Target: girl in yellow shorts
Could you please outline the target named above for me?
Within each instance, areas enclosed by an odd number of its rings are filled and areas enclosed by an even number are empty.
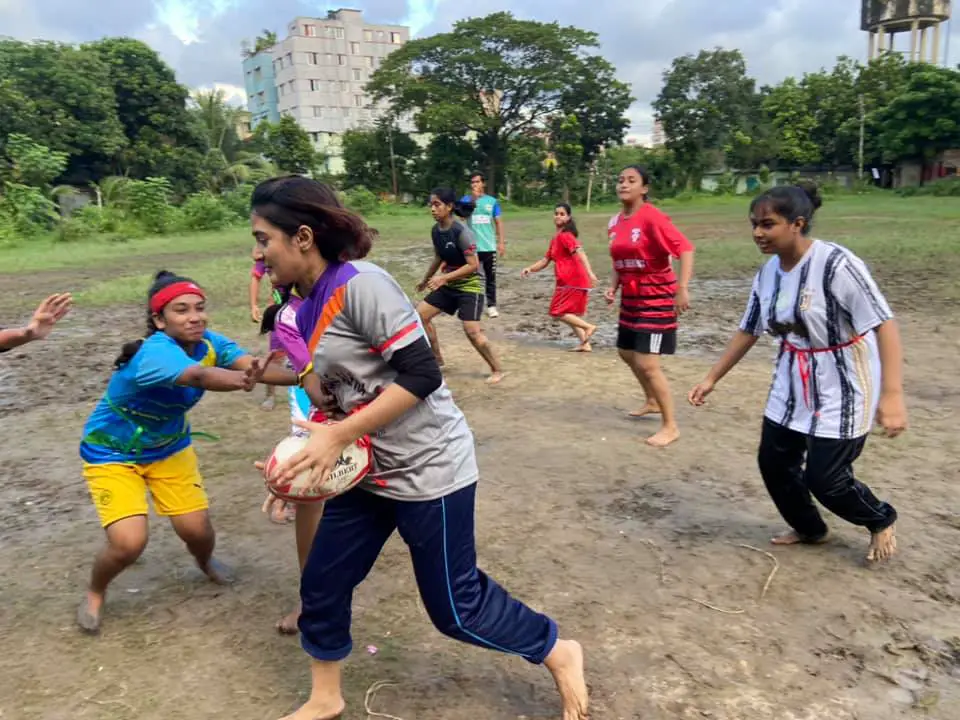
[[[268,365],[248,354],[230,339],[208,330],[204,291],[192,281],[161,270],[148,292],[147,338],[124,345],[106,391],[86,423],[80,448],[84,475],[106,536],[106,544],[96,557],[87,594],[78,608],[77,622],[85,632],[98,633],[107,585],[142,554],[148,539],[146,494],[150,493],[157,514],[168,518],[203,572],[215,583],[229,583],[231,571],[213,557],[215,534],[208,515],[208,500],[199,471],[186,414],[207,391],[252,390],[257,382],[274,385],[295,385],[298,379],[292,371]]]

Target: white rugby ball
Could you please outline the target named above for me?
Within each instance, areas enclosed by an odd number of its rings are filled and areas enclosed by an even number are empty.
[[[272,477],[276,468],[286,460],[303,449],[309,440],[309,436],[288,436],[279,442],[265,462],[263,473],[267,489],[271,494],[285,501],[304,503],[319,502],[339,495],[354,487],[369,473],[372,463],[372,457],[369,438],[363,438],[347,446],[338,459],[333,470],[320,486],[311,486],[310,481],[310,471],[304,471],[291,481],[280,481]]]

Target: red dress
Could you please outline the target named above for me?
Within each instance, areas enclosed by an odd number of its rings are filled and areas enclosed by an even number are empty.
[[[549,313],[553,318],[568,314],[580,316],[586,313],[591,282],[585,267],[576,254],[581,251],[581,246],[577,238],[569,231],[561,231],[553,238],[545,257],[554,262],[556,288],[551,303]]]
[[[639,352],[672,353],[675,346],[675,335],[678,325],[675,303],[677,280],[670,259],[694,250],[693,245],[673,224],[669,217],[648,202],[629,218],[620,213],[612,218],[608,227],[611,257],[620,281],[621,303],[619,320],[618,347]]]

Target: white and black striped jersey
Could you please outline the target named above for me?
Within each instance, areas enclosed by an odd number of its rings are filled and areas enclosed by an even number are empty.
[[[740,325],[742,331],[758,336],[766,332],[783,340],[775,364],[765,415],[769,420],[805,434],[834,439],[855,439],[870,432],[876,411],[880,388],[880,364],[875,329],[894,315],[863,261],[849,250],[834,243],[815,239],[802,260],[789,272],[782,272],[778,256],[772,257],[755,276],[749,301]],[[818,351],[805,353],[791,350],[791,346],[797,349],[814,349]]]

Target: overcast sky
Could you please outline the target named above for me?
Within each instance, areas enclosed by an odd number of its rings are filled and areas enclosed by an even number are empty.
[[[416,37],[446,31],[455,20],[511,8],[520,17],[580,26],[598,32],[603,55],[616,65],[620,79],[631,84],[636,101],[630,112],[632,132],[646,138],[653,127],[650,106],[659,89],[662,74],[675,56],[711,47],[740,48],[746,56],[749,72],[763,84],[830,65],[842,53],[864,61],[868,39],[859,29],[860,0],[594,0],[588,3],[572,0],[524,0],[522,13],[514,9],[520,4],[497,0],[475,0],[472,4],[450,0],[358,0],[345,6],[359,8],[373,22],[410,24]],[[300,0],[0,0],[0,34],[22,39],[40,38],[76,42],[112,35],[134,36],[149,43],[173,66],[180,81],[194,88],[220,86],[243,99],[240,53],[241,40],[252,38],[263,28],[282,34],[289,20],[298,15],[321,15],[342,5]],[[942,33],[943,46],[950,44],[950,64],[960,63],[960,22],[956,22],[949,39]]]

